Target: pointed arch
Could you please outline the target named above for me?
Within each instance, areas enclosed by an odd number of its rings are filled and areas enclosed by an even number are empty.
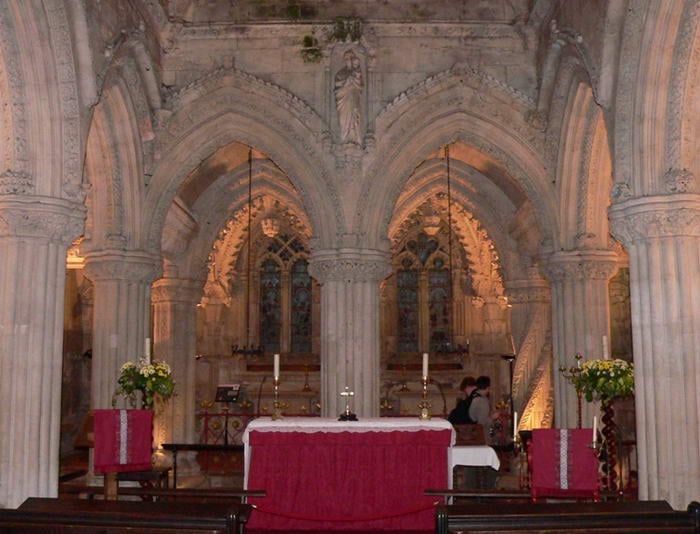
[[[376,153],[383,156],[374,160],[369,167],[358,206],[363,208],[357,213],[355,223],[362,233],[380,240],[386,235],[393,208],[407,179],[426,156],[446,144],[459,141],[471,148],[471,165],[482,169],[510,198],[510,202],[516,207],[527,201],[534,203],[538,224],[549,231],[557,226],[558,215],[548,172],[542,161],[542,136],[525,122],[524,116],[534,103],[513,91],[484,79],[470,70],[453,69],[448,73],[433,78],[431,83],[426,82],[418,90],[410,91],[388,107],[377,124],[387,129],[376,137],[383,140],[378,144]],[[367,213],[377,215],[367,218]]]
[[[160,155],[148,194],[148,211],[147,230],[149,242],[155,245],[159,242],[163,224],[169,206],[188,173],[218,148],[235,141],[254,147],[269,156],[280,168],[284,169],[292,183],[297,189],[312,223],[315,236],[319,241],[328,245],[334,242],[335,235],[345,227],[337,191],[331,182],[328,164],[321,147],[316,140],[316,134],[323,130],[321,118],[299,99],[277,87],[234,69],[222,69],[192,84],[176,95],[168,104],[176,111],[157,133],[157,150]]]

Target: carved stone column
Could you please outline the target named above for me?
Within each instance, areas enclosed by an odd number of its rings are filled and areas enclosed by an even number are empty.
[[[675,509],[683,509],[700,494],[700,437],[697,423],[700,419],[700,303],[700,194],[676,194],[631,199],[610,208],[613,234],[626,246],[630,259],[631,309],[635,372],[635,393],[640,499],[666,499]]]
[[[551,256],[545,270],[551,284],[555,407],[555,426],[560,427],[577,427],[577,398],[574,388],[558,372],[559,367],[570,367],[575,364],[574,356],[579,351],[588,360],[602,358],[602,338],[609,335],[609,303],[608,282],[617,270],[617,253],[607,250],[560,251]],[[590,426],[594,412],[585,400],[582,404],[582,424]]]
[[[176,386],[175,394],[167,404],[163,413],[157,416],[154,432],[154,441],[157,448],[163,443],[173,442],[180,443],[198,443],[198,438],[195,426],[196,404],[195,394],[196,380],[195,358],[196,348],[196,305],[201,300],[203,281],[174,278],[162,278],[154,283],[152,290],[154,333],[154,355],[156,359],[166,361],[171,367]],[[182,474],[198,470],[194,457],[190,458],[185,453],[178,458],[179,470]]]
[[[552,378],[551,325],[551,304],[549,283],[534,268],[526,279],[508,281],[507,286],[508,301],[511,305],[511,328],[517,356],[513,366],[513,394],[514,410],[519,413],[519,428],[526,429],[550,426],[553,420],[554,412],[551,400]]]
[[[94,283],[93,347],[91,396],[93,408],[109,408],[122,364],[127,361],[136,361],[144,355],[144,341],[150,335],[150,292],[152,282],[160,276],[161,262],[158,257],[148,252],[137,250],[100,250],[87,252],[85,262],[85,273]]]
[[[61,384],[65,274],[67,248],[71,242],[82,233],[84,207],[58,199],[46,197],[5,195],[0,200],[0,407],[0,507],[17,507],[29,496],[57,496],[60,429]]]
[[[321,284],[321,412],[324,417],[335,417],[343,411],[345,404],[339,395],[347,385],[355,392],[353,407],[358,417],[377,417],[379,413],[380,379],[379,282],[391,273],[388,255],[376,250],[340,249],[314,252],[309,265],[310,274]]]

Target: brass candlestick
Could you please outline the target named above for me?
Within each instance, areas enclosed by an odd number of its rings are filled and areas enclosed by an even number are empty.
[[[576,367],[571,367],[567,369],[563,366],[559,366],[559,372],[565,379],[574,384],[577,397],[577,428],[582,428],[582,394],[579,388],[575,386],[577,380],[581,373],[581,360],[583,359],[583,355],[579,353],[575,354]]]
[[[302,391],[307,392],[311,391],[311,388],[309,382],[309,368],[307,365],[305,368],[305,382],[303,386]]]
[[[272,420],[278,420],[282,419],[281,406],[279,399],[279,377],[274,377],[273,382],[273,407]]]
[[[424,420],[431,420],[431,413],[430,409],[432,405],[427,397],[428,377],[424,376],[422,379],[422,399],[418,406],[420,411],[419,415],[419,419]]]

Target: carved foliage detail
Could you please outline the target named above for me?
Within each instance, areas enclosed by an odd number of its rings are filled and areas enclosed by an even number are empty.
[[[375,282],[377,283],[387,277],[391,272],[391,267],[388,260],[368,260],[367,259],[333,259],[312,261],[309,266],[309,272],[319,283],[323,283],[333,281],[356,282]]]
[[[85,273],[92,281],[102,281],[121,280],[150,284],[161,276],[162,268],[160,260],[156,256],[140,251],[102,251],[86,254]]]
[[[78,205],[55,205],[38,203],[30,205],[26,199],[19,203],[9,202],[0,203],[0,237],[25,237],[43,239],[66,246],[70,245],[75,239],[81,235],[83,229],[84,213],[83,207]]]
[[[652,238],[682,236],[700,237],[700,208],[676,208],[670,207],[665,209],[659,209],[638,213],[629,214],[622,218],[615,217],[612,221],[613,234],[625,244]]]
[[[30,194],[34,192],[34,183],[32,177],[25,173],[20,171],[8,170],[0,174],[0,194],[4,195],[15,194]]]
[[[695,189],[695,181],[693,173],[686,169],[669,169],[665,174],[663,178],[664,186],[665,190],[670,193],[682,193],[693,192]]]

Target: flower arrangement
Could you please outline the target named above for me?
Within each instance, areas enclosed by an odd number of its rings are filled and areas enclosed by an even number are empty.
[[[128,398],[132,407],[136,405],[136,391],[142,391],[142,408],[147,409],[153,409],[156,400],[166,401],[173,395],[175,384],[173,380],[170,366],[166,363],[161,361],[149,362],[143,358],[138,364],[128,361],[122,365],[117,387],[112,399],[112,405],[116,406],[116,396],[122,395]]]
[[[634,394],[634,373],[633,364],[621,359],[606,360],[590,360],[581,364],[580,371],[571,375],[567,378],[588,402],[595,400],[611,400],[628,396]]]

